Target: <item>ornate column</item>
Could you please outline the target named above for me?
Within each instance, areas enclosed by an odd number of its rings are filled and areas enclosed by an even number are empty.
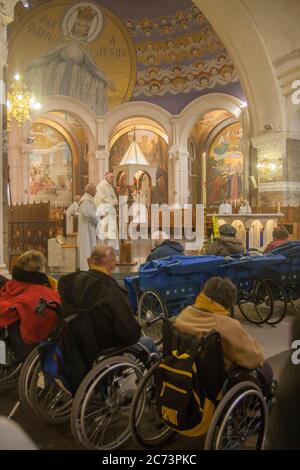
[[[171,118],[172,128],[172,141],[170,142],[169,157],[169,203],[174,203],[185,204],[189,202],[189,153],[187,148],[180,148],[179,144],[180,138],[179,125],[179,121],[177,117]]]
[[[1,105],[0,114],[0,273],[6,275],[8,274],[4,260],[4,235],[7,234],[7,221],[5,216],[5,222],[4,219],[5,209],[7,209],[6,192],[7,188],[3,179],[7,175],[2,170],[6,167],[6,151],[4,151],[4,146],[5,138],[3,134],[3,130],[6,126],[3,125],[4,106],[6,106],[6,85],[4,82],[4,69],[7,63],[7,25],[13,21],[14,13],[14,8],[18,0],[1,0],[0,5],[0,86],[1,94],[0,107]]]
[[[108,139],[105,132],[105,119],[101,117],[97,117],[97,140],[98,148],[95,153],[96,153],[95,178],[94,176],[96,185],[103,180],[105,172],[108,171],[109,165],[109,146]]]

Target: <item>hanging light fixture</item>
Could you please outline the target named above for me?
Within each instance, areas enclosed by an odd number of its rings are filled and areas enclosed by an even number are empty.
[[[20,75],[16,74],[10,90],[8,93],[7,108],[8,111],[7,114],[8,123],[10,123],[13,118],[20,124],[30,119],[30,110],[39,110],[42,106],[36,99],[35,95],[29,91],[27,87],[22,80]]]

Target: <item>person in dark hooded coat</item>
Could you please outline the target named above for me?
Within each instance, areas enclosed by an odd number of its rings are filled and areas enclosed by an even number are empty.
[[[62,309],[64,316],[77,315],[82,317],[82,322],[85,322],[85,327],[89,324],[91,329],[87,338],[88,344],[84,347],[92,347],[93,337],[96,343],[95,348],[108,349],[114,347],[120,348],[134,344],[141,338],[141,330],[140,326],[134,317],[130,307],[127,291],[119,285],[117,281],[110,275],[115,265],[115,250],[109,246],[103,245],[98,245],[93,251],[88,261],[89,267],[89,271],[79,271],[68,274],[60,278],[58,288],[62,301]]]
[[[244,253],[244,247],[242,241],[236,238],[237,231],[231,224],[225,224],[219,227],[220,237],[216,238],[214,242],[213,242],[208,246],[207,255],[224,256],[229,256],[235,254]]]
[[[67,326],[64,330],[66,340],[63,347],[65,359],[72,373],[72,383],[78,385],[85,374],[93,365],[96,359],[101,355],[106,354],[108,349],[115,348],[119,350],[138,344],[151,353],[156,353],[156,348],[151,338],[142,337],[141,328],[131,310],[127,290],[121,287],[111,274],[116,264],[116,256],[115,251],[112,247],[105,245],[98,245],[93,251],[88,261],[89,269],[88,271],[70,273],[60,278],[58,288],[62,302],[62,310]]]
[[[156,232],[152,235],[154,242],[154,247],[148,256],[146,262],[164,258],[169,256],[176,255],[185,255],[183,246],[178,242],[170,240],[167,235],[163,232]]]

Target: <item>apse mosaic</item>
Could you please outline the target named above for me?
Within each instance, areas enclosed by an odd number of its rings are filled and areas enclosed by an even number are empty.
[[[30,88],[38,97],[53,95],[66,95],[76,99],[89,107],[98,115],[103,115],[111,108],[130,99],[136,78],[136,55],[134,45],[129,33],[119,18],[109,10],[103,6],[90,1],[78,2],[74,5],[73,0],[54,0],[43,4],[28,12],[16,23],[9,40],[10,47],[9,51],[10,77],[17,71],[23,75]]]
[[[235,123],[226,127],[214,138],[210,147],[207,164],[207,200],[208,204],[220,204],[225,197],[230,199],[234,205],[243,193],[243,184],[244,158],[241,149],[242,128],[239,123]]]
[[[148,130],[138,129],[135,132],[135,137],[140,149],[150,165],[156,166],[156,186],[150,187],[148,178],[144,175],[136,175],[138,180],[140,176],[143,178],[139,183],[145,194],[151,193],[147,199],[147,203],[168,203],[168,159],[169,147],[165,140],[160,136],[155,133]],[[110,170],[112,171],[114,167],[118,166],[133,140],[134,138],[134,131],[130,131],[130,132],[123,134],[113,145],[110,152]]]
[[[173,114],[179,113],[189,102],[206,93],[221,92],[231,94],[243,99],[243,95],[235,68],[222,42],[206,18],[191,0],[165,0],[161,2],[152,2],[113,0],[74,2],[70,0],[53,0],[47,1],[31,0],[32,10],[18,17],[10,37],[10,72],[25,72],[28,82],[38,96],[61,94],[73,97],[86,104],[99,115],[126,101],[147,101],[162,106]],[[24,50],[23,44],[31,45]]]
[[[49,201],[54,202],[61,206],[70,204],[72,201],[72,161],[71,150],[68,144],[62,135],[53,128],[47,125],[38,123],[34,123],[31,130],[31,135],[34,139],[33,150],[29,156],[29,181],[28,190],[29,202],[44,202]]]

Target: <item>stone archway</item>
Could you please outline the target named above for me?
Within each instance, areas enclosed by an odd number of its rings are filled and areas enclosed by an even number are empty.
[[[272,60],[270,47],[273,43],[265,35],[265,31],[259,28],[257,19],[261,13],[265,20],[267,10],[269,23],[274,25],[273,38],[275,41],[275,34],[279,36],[278,27],[280,28],[278,21],[279,14],[274,10],[282,11],[287,10],[283,0],[275,3],[268,0],[269,8],[256,0],[249,2],[237,0],[232,0],[229,9],[227,0],[193,0],[213,26],[228,51],[235,66],[248,103],[251,126],[254,137],[264,131],[264,125],[272,122],[275,130],[283,133],[286,129],[286,120],[283,97],[281,93]],[[295,9],[300,7],[295,3]]]

